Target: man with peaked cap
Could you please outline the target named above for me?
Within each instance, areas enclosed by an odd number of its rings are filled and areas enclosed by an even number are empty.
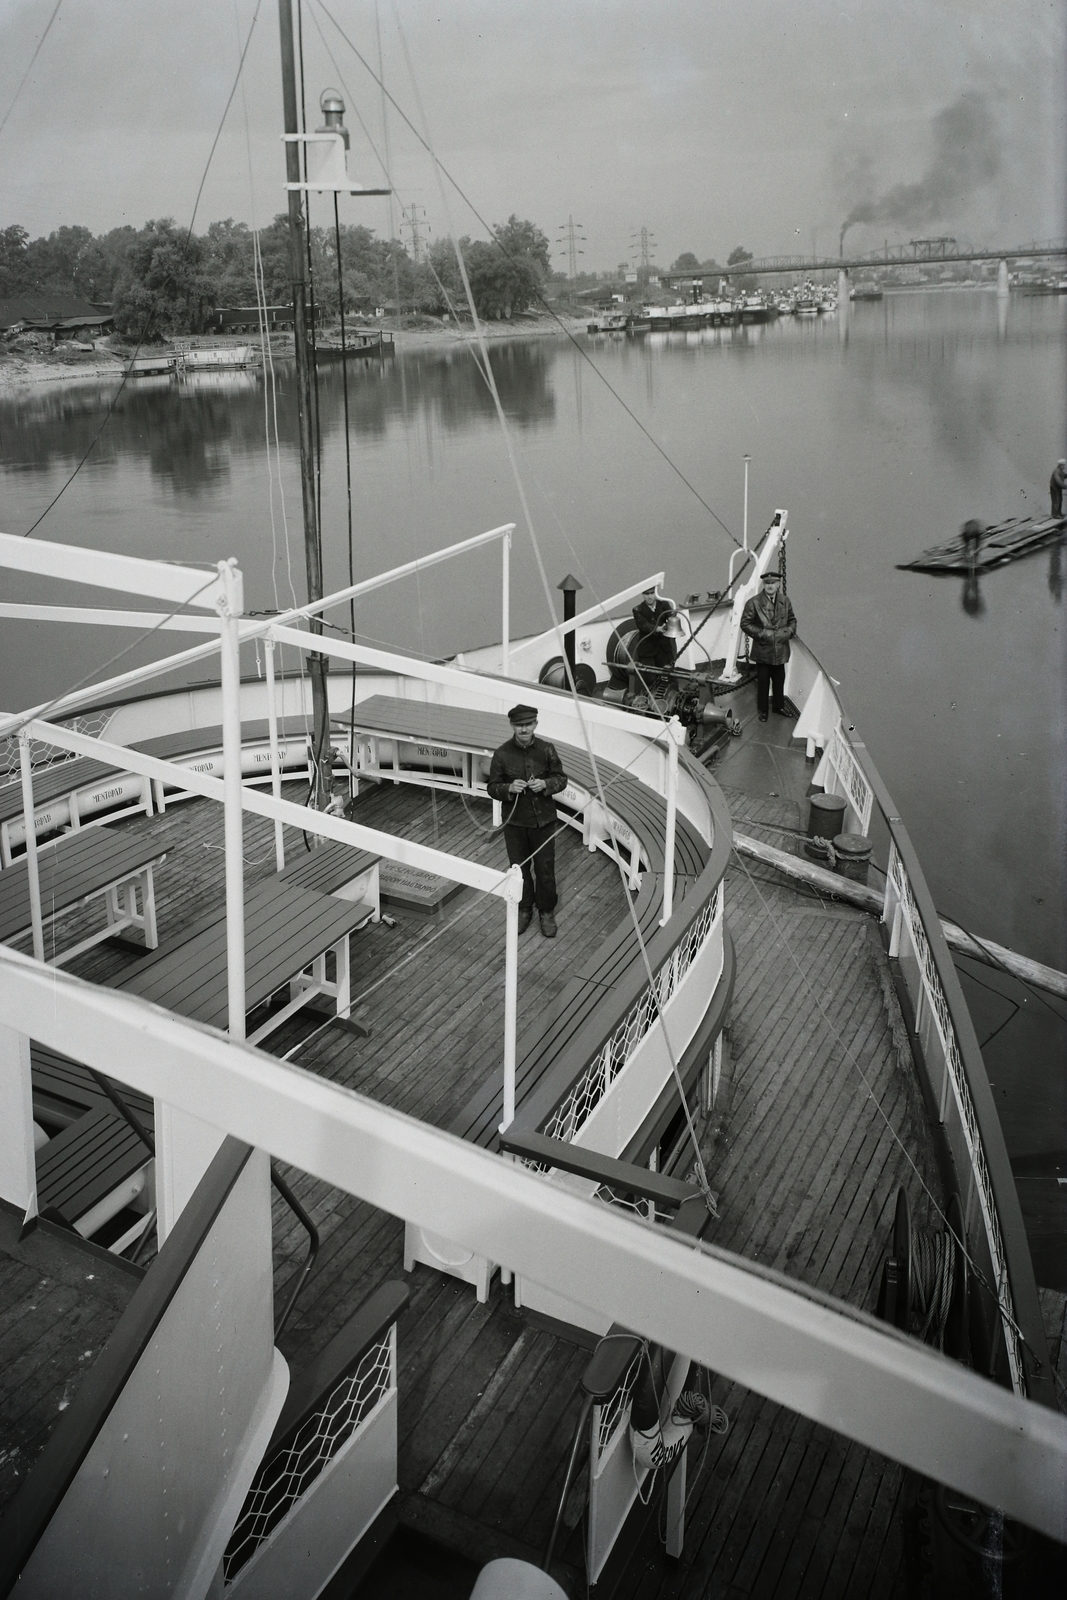
[[[633,659],[638,665],[656,668],[668,668],[673,666],[676,658],[676,649],[672,639],[665,634],[667,620],[677,612],[672,602],[659,596],[654,586],[643,592],[641,602],[631,611],[640,635],[632,650]]]
[[[742,630],[752,641],[751,656],[757,666],[757,709],[760,722],[767,721],[769,697],[775,714],[787,715],[784,699],[785,666],[790,656],[790,641],[797,633],[797,621],[788,597],[781,588],[780,572],[776,569],[763,572],[761,579],[761,592],[747,601],[743,610],[740,625]]]
[[[554,854],[557,814],[552,796],[562,791],[568,783],[554,745],[536,736],[537,708],[519,703],[508,712],[513,736],[493,753],[487,786],[489,795],[502,804],[505,841],[509,863],[521,866],[523,887],[518,926],[520,934],[529,927],[536,906],[543,936],[553,938],[557,932],[554,911],[557,901]]]

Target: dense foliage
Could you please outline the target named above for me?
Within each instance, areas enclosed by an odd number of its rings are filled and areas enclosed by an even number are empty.
[[[18,223],[0,230],[0,298],[54,292],[98,303],[110,302],[119,333],[146,338],[204,331],[215,308],[256,305],[255,242],[248,225],[229,219],[212,223],[204,234],[192,234],[167,217],[147,222],[140,231],[127,226],[96,237],[85,227],[65,227],[33,241]],[[467,301],[451,241],[437,240],[415,261],[400,241],[380,239],[367,227],[347,225],[340,228],[341,288],[346,314],[371,313],[379,307],[441,315],[464,310]],[[549,239],[536,225],[513,216],[495,229],[493,243],[462,238],[460,245],[479,316],[504,319],[533,305],[550,273]],[[288,220],[283,213],[258,235],[267,305],[289,305],[291,274]],[[336,313],[339,299],[337,244],[333,229],[313,228],[310,243],[314,294],[327,318]]]

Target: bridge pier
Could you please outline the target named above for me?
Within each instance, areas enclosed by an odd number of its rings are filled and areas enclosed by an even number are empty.
[[[1008,264],[1006,259],[1002,258],[999,262],[997,284],[997,293],[999,298],[1007,298],[1010,291]]]

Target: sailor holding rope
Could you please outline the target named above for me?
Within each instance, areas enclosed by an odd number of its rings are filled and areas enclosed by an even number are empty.
[[[567,780],[554,744],[536,737],[537,709],[520,703],[507,712],[513,735],[493,753],[487,785],[488,795],[504,805],[504,834],[509,863],[521,866],[523,888],[517,928],[520,934],[529,927],[535,905],[539,915],[541,934],[554,939],[557,930],[554,912],[557,901],[554,854],[557,813],[552,796],[566,788]]]

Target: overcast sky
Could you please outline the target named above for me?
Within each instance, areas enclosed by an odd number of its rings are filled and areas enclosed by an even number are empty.
[[[1067,0],[518,0],[379,0],[385,83],[420,128],[419,96],[438,157],[489,223],[516,213],[541,225],[555,246],[569,214],[583,226],[583,265],[601,270],[630,257],[640,228],[650,229],[661,266],[685,250],[722,259],[739,243],[758,253],[836,252],[840,225],[855,210],[865,218],[849,236],[850,249],[935,232],[999,244],[1065,235]],[[95,231],[168,214],[187,226],[257,0],[64,0],[0,135],[0,227],[18,221],[34,236],[64,224],[83,223]],[[226,216],[263,223],[285,206],[276,0],[261,0],[246,63],[204,186],[195,227]],[[317,96],[330,83],[346,91],[354,140],[349,170],[369,185],[383,179],[358,117],[382,149],[380,90],[328,20],[330,13],[373,65],[378,59],[374,0],[303,0],[308,121],[318,123]],[[0,0],[0,120],[7,112],[56,0]],[[387,126],[397,203],[422,207],[434,235],[449,231],[430,160],[392,111]],[[342,201],[342,217],[388,233],[388,201]],[[454,191],[448,197],[457,233],[483,231]],[[313,202],[313,221],[331,219],[322,199]]]

